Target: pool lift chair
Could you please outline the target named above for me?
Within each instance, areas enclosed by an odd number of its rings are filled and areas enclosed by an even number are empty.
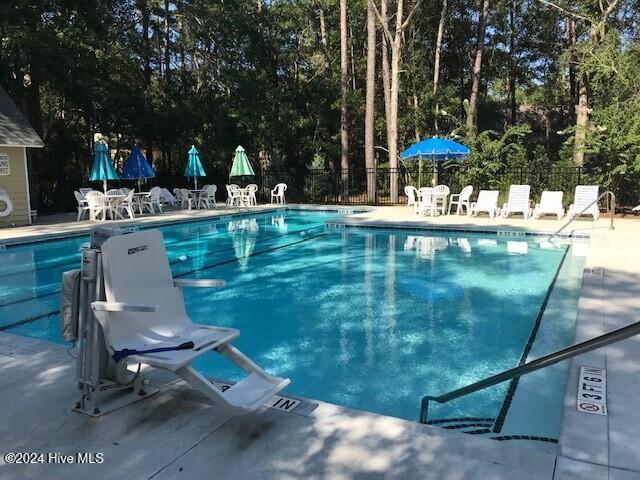
[[[68,340],[77,341],[76,378],[81,397],[73,410],[92,416],[99,416],[154,394],[159,390],[152,380],[140,374],[140,364],[172,372],[226,412],[237,415],[263,409],[264,405],[290,383],[289,379],[272,376],[230,344],[240,335],[237,329],[212,326],[194,323],[187,317],[181,289],[192,287],[220,287],[223,281],[206,279],[173,279],[160,231],[152,230],[130,233],[120,228],[99,227],[92,230],[90,244],[83,247],[81,269],[64,273],[61,310],[61,334]],[[224,391],[194,369],[191,364],[198,357],[211,351],[226,357],[249,375]],[[128,364],[138,364],[135,374],[127,368]]]

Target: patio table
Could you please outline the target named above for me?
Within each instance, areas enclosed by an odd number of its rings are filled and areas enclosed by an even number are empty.
[[[117,208],[118,204],[127,196],[123,194],[106,194],[105,196],[106,206],[105,204],[106,209],[105,210],[104,219],[106,219],[106,212],[109,212],[112,220],[114,219],[114,215],[120,219],[124,219],[124,218]]]
[[[430,193],[429,195],[431,198],[431,217],[435,216],[437,204],[442,201],[443,207],[443,212],[446,212],[447,202],[448,198],[448,194],[441,193],[441,194]],[[426,195],[424,192],[418,192],[419,201],[422,203]]]

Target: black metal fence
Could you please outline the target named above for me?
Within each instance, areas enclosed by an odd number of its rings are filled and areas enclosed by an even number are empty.
[[[409,184],[416,187],[431,186],[435,178],[437,183],[449,185],[452,193],[458,192],[466,185],[473,185],[475,193],[480,189],[495,189],[501,192],[501,201],[505,201],[509,186],[513,184],[529,184],[532,188],[531,197],[535,201],[543,190],[561,190],[565,192],[565,202],[570,204],[576,184],[594,183],[592,176],[581,167],[567,168],[519,168],[490,172],[480,169],[461,168],[457,166],[449,169],[437,163],[435,172],[431,163],[427,162],[422,165],[414,162],[398,169],[382,168],[368,169],[360,168],[342,172],[320,169],[295,170],[271,168],[257,171],[254,177],[235,178],[234,182],[243,185],[255,182],[258,186],[258,202],[270,202],[270,192],[277,183],[286,183],[288,187],[286,194],[287,202],[294,203],[364,205],[393,205],[407,203],[403,188]],[[30,180],[36,184],[41,212],[61,212],[76,210],[72,191],[87,185],[55,185],[37,176]],[[218,200],[226,200],[225,184],[229,183],[228,172],[223,168],[210,168],[207,177],[199,178],[199,185],[215,183],[218,187]],[[193,181],[180,176],[161,175],[143,184],[145,190],[157,185],[170,188],[193,185]],[[135,187],[136,181],[121,180],[109,182],[110,189],[122,186]],[[397,182],[397,199],[392,198],[391,183]],[[102,186],[95,184],[94,189]]]

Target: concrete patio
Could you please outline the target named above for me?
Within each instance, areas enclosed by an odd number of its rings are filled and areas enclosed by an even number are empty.
[[[183,474],[195,478],[382,478],[511,479],[640,479],[640,447],[636,439],[640,418],[636,405],[640,392],[640,339],[633,338],[571,360],[559,446],[525,441],[496,441],[310,400],[288,413],[273,408],[260,415],[233,417],[223,415],[183,383],[171,381],[155,396],[99,418],[89,418],[70,411],[76,399],[73,377],[74,362],[62,346],[0,332],[0,434],[3,455],[8,452],[58,452],[69,455],[78,452],[102,452],[105,458],[103,464],[8,465],[0,455],[0,478],[66,478],[72,476],[99,478],[175,478]],[[608,230],[608,218],[594,222],[578,220],[566,230],[591,236],[576,326],[576,342],[638,320],[640,273],[640,222],[633,219],[616,219],[615,231]],[[494,219],[458,217],[416,218],[404,207],[381,207],[347,217],[339,223],[350,225],[472,230],[553,232],[563,224],[555,220]],[[577,377],[580,365],[607,368],[608,417],[576,412]],[[44,233],[37,226],[0,230],[4,240],[29,235],[33,240]],[[43,228],[51,233],[85,232],[89,226],[75,224],[50,224]],[[161,222],[213,215],[209,212],[163,215]],[[167,377],[151,373],[156,382],[165,382]]]

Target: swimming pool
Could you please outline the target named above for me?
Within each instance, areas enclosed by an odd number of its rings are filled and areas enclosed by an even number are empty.
[[[326,220],[340,216],[341,212],[289,210],[159,227],[164,235],[174,275],[199,278],[224,278],[227,282],[226,289],[185,289],[186,306],[194,321],[240,328],[239,348],[272,373],[293,379],[286,392],[405,419],[418,420],[421,395],[443,393],[571,343],[582,274],[583,258],[571,245],[556,245],[531,237],[516,238],[456,233],[325,227]],[[508,382],[443,405],[432,404],[429,417],[439,425],[492,436],[527,435],[552,440],[558,436],[567,365],[560,364],[522,378],[516,386]],[[79,265],[79,249],[86,236],[13,247],[0,252],[0,330],[62,343],[58,333],[59,284],[61,272]],[[239,374],[213,354],[202,358],[195,366],[209,376],[234,380]],[[556,276],[555,289],[548,290]]]

